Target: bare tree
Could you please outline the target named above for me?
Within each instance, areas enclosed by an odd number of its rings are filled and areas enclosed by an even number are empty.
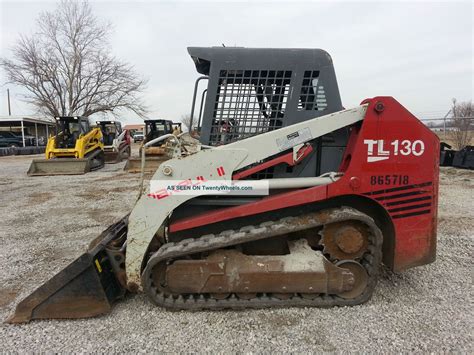
[[[44,12],[37,20],[38,31],[32,36],[22,36],[12,49],[12,59],[0,58],[0,65],[5,71],[10,82],[25,88],[29,94],[24,95],[25,100],[33,105],[43,114],[54,116],[82,115],[87,116],[100,112],[111,112],[115,114],[123,110],[131,110],[142,117],[147,110],[139,96],[146,82],[135,73],[132,66],[117,59],[110,54],[109,32],[110,24],[101,23],[93,14],[88,3],[68,0],[62,0],[55,12]]]
[[[473,136],[473,131],[474,127],[473,123],[474,111],[474,105],[470,102],[464,102],[458,103],[456,99],[452,99],[453,104],[452,109],[453,117],[451,121],[451,126],[454,128],[452,137],[453,137],[454,144],[456,149],[461,149],[470,144],[470,142]]]
[[[182,115],[180,120],[185,127],[188,132],[192,132],[197,127],[196,123],[196,119],[193,120],[192,125],[194,127],[191,127],[191,115],[189,114],[185,114],[187,115]]]

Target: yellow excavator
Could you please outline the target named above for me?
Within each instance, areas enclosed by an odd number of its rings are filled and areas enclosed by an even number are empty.
[[[105,162],[103,136],[100,128],[96,127],[92,128],[87,117],[73,116],[56,117],[56,134],[48,139],[48,141],[45,152],[45,159],[34,159],[31,164],[27,174],[31,176],[60,175],[74,175],[83,174],[103,167]]]

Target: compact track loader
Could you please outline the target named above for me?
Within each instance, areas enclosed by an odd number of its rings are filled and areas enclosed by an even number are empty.
[[[46,159],[33,159],[27,174],[31,176],[56,175],[73,175],[82,174],[104,167],[104,147],[102,134],[100,128],[91,128],[87,117],[75,117],[56,117],[56,134],[48,139],[45,153]]]
[[[105,163],[118,163],[122,161],[122,160],[131,156],[131,140],[130,135],[128,130],[123,130],[120,122],[116,121],[97,121],[96,124],[101,130],[103,137],[104,145]]]
[[[177,135],[181,133],[181,123],[176,124],[169,120],[163,120],[154,119],[150,120],[145,120],[145,125],[144,140],[139,150],[139,158],[129,158],[123,170],[133,173],[141,172],[141,156],[145,151],[145,171],[150,172],[154,172],[162,162],[168,160],[171,156],[167,147],[165,139],[152,144],[149,143],[160,137],[166,137],[172,134]]]
[[[20,303],[9,322],[16,323],[45,318],[74,318],[94,316],[110,311],[112,304],[129,292],[144,292],[156,305],[170,309],[201,310],[302,306],[349,306],[367,302],[373,293],[382,262],[396,272],[435,261],[438,194],[439,141],[437,137],[392,97],[373,97],[350,109],[343,109],[330,55],[319,49],[258,49],[216,48],[188,48],[197,69],[208,82],[203,99],[203,113],[198,125],[200,140],[193,151],[184,148],[191,143],[184,134],[171,140],[177,154],[158,167],[147,189],[141,186],[138,199],[131,213],[108,228],[90,244],[89,250]],[[234,187],[260,183],[268,188],[268,195],[219,193],[201,188],[212,182]]]

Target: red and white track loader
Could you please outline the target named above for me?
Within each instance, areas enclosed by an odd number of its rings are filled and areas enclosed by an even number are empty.
[[[125,159],[129,158],[131,155],[131,139],[130,134],[128,130],[122,129],[121,123],[117,121],[97,121],[96,124],[101,130],[103,137],[104,143],[105,163],[118,163]]]
[[[10,321],[15,323],[44,318],[76,318],[93,316],[108,312],[115,301],[129,292],[145,292],[155,304],[170,309],[231,309],[300,306],[341,306],[361,304],[369,300],[374,291],[382,263],[397,272],[434,261],[436,246],[439,142],[437,137],[392,97],[374,97],[351,109],[341,109],[331,58],[322,50],[219,48],[189,48],[196,67],[208,79],[207,94],[203,94],[202,115],[198,121],[200,140],[193,152],[187,149],[184,136],[170,138],[169,144],[175,144],[176,156],[160,165],[154,174],[150,189],[140,189],[139,197],[131,213],[103,232],[83,255],[20,303]],[[210,194],[197,188],[192,195],[188,189],[212,181],[230,185],[251,183],[256,180],[269,188],[269,195]],[[181,189],[153,188],[156,184],[165,187],[168,183]]]

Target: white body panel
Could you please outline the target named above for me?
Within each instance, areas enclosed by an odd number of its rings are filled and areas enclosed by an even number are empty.
[[[119,136],[113,140],[112,149],[113,147],[114,151],[119,152],[120,146],[125,136],[126,132],[126,130],[123,130]]]

